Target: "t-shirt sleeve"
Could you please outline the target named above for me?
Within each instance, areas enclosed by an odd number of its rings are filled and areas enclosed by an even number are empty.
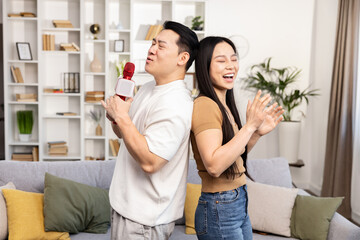
[[[212,129],[222,129],[222,117],[221,112],[217,104],[212,99],[205,97],[198,97],[194,102],[192,121],[192,132],[196,135],[205,130]]]
[[[146,123],[146,128],[143,134],[145,137],[150,151],[156,155],[166,160],[170,161],[177,152],[181,144],[187,141],[184,137],[188,137],[191,129],[191,119],[193,106],[193,102],[191,100],[184,102],[179,101],[176,103],[168,99],[164,99],[161,104],[158,104],[159,107],[152,111]]]

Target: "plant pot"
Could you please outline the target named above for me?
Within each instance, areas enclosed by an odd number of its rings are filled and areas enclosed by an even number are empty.
[[[102,128],[99,123],[96,128],[96,136],[102,136]]]
[[[280,123],[279,124],[279,152],[280,156],[285,158],[287,159],[289,163],[293,163],[297,162],[298,158],[299,143],[300,135],[301,122],[299,121],[284,121]]]
[[[30,140],[31,134],[19,134],[19,140],[22,142],[29,142]]]

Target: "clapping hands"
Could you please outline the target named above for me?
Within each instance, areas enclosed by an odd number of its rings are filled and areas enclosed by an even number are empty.
[[[252,103],[250,100],[248,102],[246,116],[246,121],[249,126],[253,129],[255,129],[255,131],[258,135],[262,136],[270,132],[283,120],[283,115],[284,111],[281,106],[276,106],[279,104],[275,103],[268,107],[266,107],[272,99],[268,93],[261,98],[261,90],[259,90],[254,99]]]

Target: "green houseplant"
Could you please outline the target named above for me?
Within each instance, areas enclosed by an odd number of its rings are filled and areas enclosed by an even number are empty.
[[[270,66],[271,58],[267,58],[264,62],[252,66],[250,72],[246,78],[244,78],[247,88],[255,90],[262,90],[263,92],[268,93],[273,97],[274,101],[278,102],[283,107],[285,111],[283,115],[285,121],[293,121],[292,116],[293,110],[301,104],[305,100],[308,105],[309,101],[309,97],[316,96],[318,95],[318,89],[309,90],[307,87],[305,90],[293,89],[292,84],[296,82],[299,78],[301,71],[294,67],[274,68]]]
[[[29,141],[33,126],[33,112],[30,110],[26,111],[17,111],[17,124],[19,132],[19,135],[20,141]]]
[[[192,21],[192,25],[191,29],[194,30],[201,30],[204,28],[201,25],[205,22],[199,19],[201,19],[201,16],[197,16],[193,18]]]
[[[309,101],[309,97],[318,96],[318,89],[309,90],[309,87],[304,90],[294,88],[293,86],[299,78],[301,72],[302,71],[294,67],[275,68],[271,67],[271,58],[267,58],[264,62],[252,66],[246,78],[244,78],[245,86],[249,89],[256,90],[261,90],[265,93],[269,93],[277,103],[283,107],[285,111],[283,115],[284,121],[279,124],[279,152],[280,156],[284,157],[291,163],[296,163],[298,160],[298,154],[300,130],[301,126],[300,121],[294,121],[293,116],[293,112],[304,100],[308,105]]]

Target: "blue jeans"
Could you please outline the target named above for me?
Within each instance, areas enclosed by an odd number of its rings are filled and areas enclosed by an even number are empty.
[[[248,203],[247,186],[245,185],[236,189],[228,191],[212,193],[208,193],[202,192],[198,204],[195,215],[195,229],[199,240],[252,240],[252,229],[250,220],[248,214]]]

